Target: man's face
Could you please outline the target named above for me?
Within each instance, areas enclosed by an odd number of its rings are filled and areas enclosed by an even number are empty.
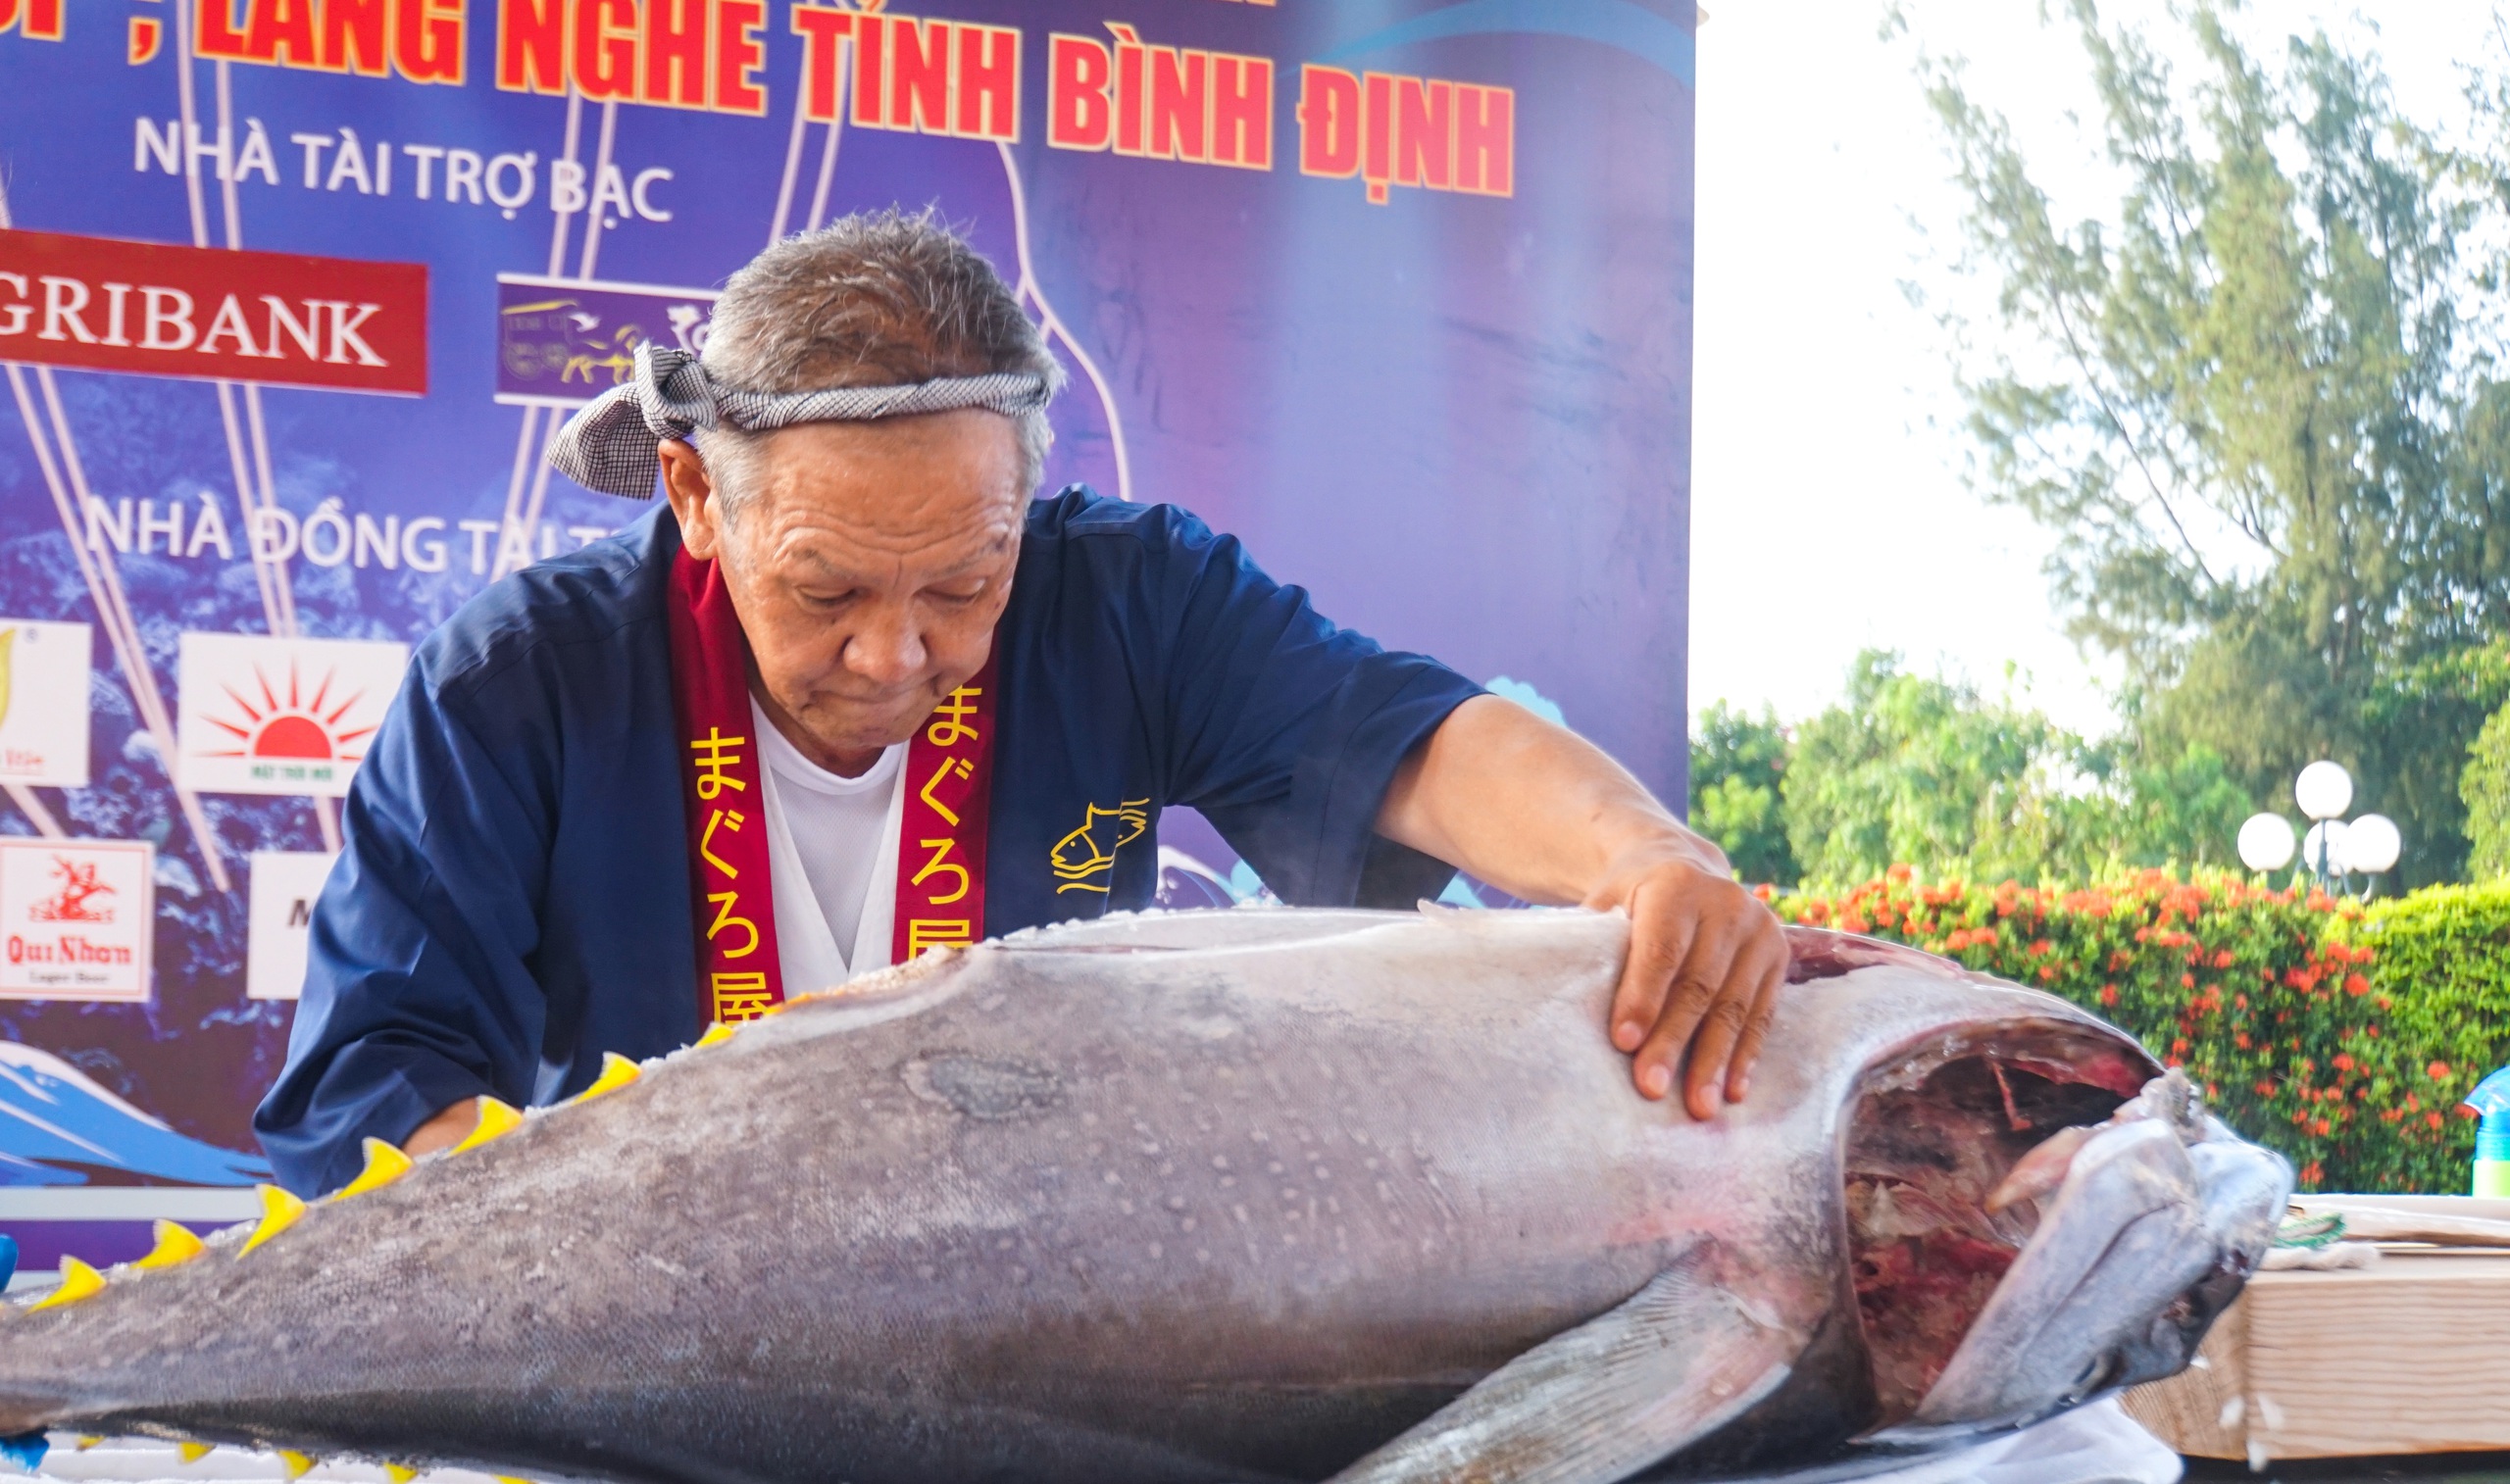
[[[1016,424],[996,413],[967,410],[875,422],[807,423],[772,433],[755,464],[755,486],[728,523],[692,449],[664,444],[666,481],[691,556],[717,560],[756,661],[753,688],[781,730],[823,765],[848,774],[863,770],[881,748],[903,741],[947,694],[980,669],[1011,588],[1026,504]]]

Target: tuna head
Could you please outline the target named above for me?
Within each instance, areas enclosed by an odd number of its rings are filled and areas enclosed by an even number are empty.
[[[2230,1303],[2264,1255],[2291,1191],[2292,1173],[2282,1157],[2238,1139],[2200,1108],[2184,1073],[2173,1068],[2099,1125],[2068,1129],[2046,1141],[1990,1195],[1988,1206],[2039,1208],[2038,1227],[1918,1409],[1913,1422],[1940,1426],[2034,1419],[2098,1390],[2166,1377],[2186,1366],[2211,1320]]]
[[[2291,1188],[2291,1169],[2280,1156],[2240,1139],[2209,1113],[2181,1070],[2161,1071],[2128,1037],[2096,1021],[2072,1017],[2041,1022],[2002,1019],[1938,1029],[1869,1064],[1853,1096],[1844,1129],[1849,1273],[1875,1392],[1875,1441],[1893,1447],[2034,1421],[2102,1392],[2177,1373],[2265,1254]],[[1889,945],[1799,932],[1795,978],[1892,968],[1940,978],[1957,967]]]

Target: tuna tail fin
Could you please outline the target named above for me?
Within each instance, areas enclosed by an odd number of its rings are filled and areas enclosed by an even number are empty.
[[[1746,1411],[1785,1380],[1807,1337],[1745,1298],[1716,1262],[1716,1244],[1702,1240],[1621,1306],[1538,1345],[1489,1374],[1441,1410],[1334,1476],[1329,1484],[1435,1484],[1466,1478],[1496,1484],[1612,1484],[1655,1464]]]

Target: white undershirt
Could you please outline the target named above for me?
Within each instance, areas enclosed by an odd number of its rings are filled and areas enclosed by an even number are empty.
[[[888,964],[895,907],[896,836],[906,744],[891,746],[861,777],[845,778],[814,764],[778,730],[753,698],[753,719],[761,739],[779,964],[786,996],[809,993]]]

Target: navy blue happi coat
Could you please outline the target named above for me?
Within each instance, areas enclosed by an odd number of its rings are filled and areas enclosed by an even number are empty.
[[[519,1105],[570,1096],[591,1081],[606,1051],[641,1061],[687,1044],[702,1028],[664,595],[679,530],[665,507],[614,537],[495,583],[426,639],[345,802],[343,853],[313,912],[308,973],[284,1070],[255,1124],[284,1183],[309,1196],[354,1177],[366,1136],[397,1144],[440,1109],[480,1094]],[[1402,758],[1479,688],[1429,658],[1392,652],[1317,615],[1304,592],[1266,577],[1236,543],[1175,507],[1124,505],[1077,488],[1032,505],[1003,625],[984,926],[989,935],[1150,903],[1158,881],[1156,825],[1115,852],[1101,892],[1058,892],[1054,847],[1093,816],[1141,800],[1197,808],[1286,902],[1403,905],[1440,891],[1450,869],[1373,834],[1380,804]]]

